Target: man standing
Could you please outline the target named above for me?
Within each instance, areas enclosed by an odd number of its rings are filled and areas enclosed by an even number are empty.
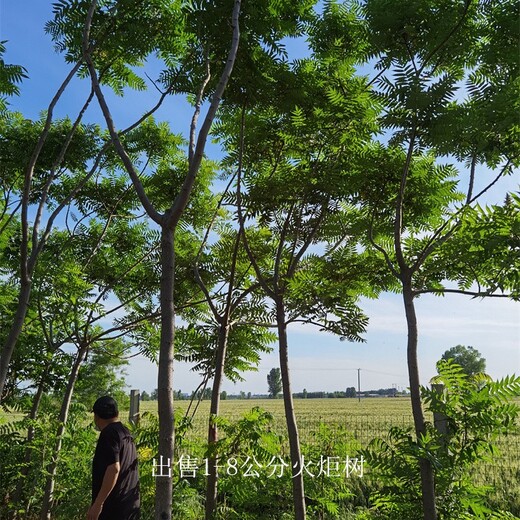
[[[95,425],[101,432],[98,439],[92,466],[92,504],[87,513],[87,520],[137,520],[140,516],[140,506],[139,483],[136,449],[133,439],[129,431],[119,420],[118,406],[115,400],[107,395],[98,399],[93,407]]]

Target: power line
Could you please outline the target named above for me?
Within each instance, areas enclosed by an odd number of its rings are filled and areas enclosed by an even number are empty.
[[[290,371],[311,371],[315,372],[320,371],[335,371],[339,372],[350,371],[364,370],[364,371],[373,373],[395,377],[407,377],[407,374],[398,374],[379,371],[370,369],[360,368],[348,368],[326,367],[313,367],[315,368],[307,367],[291,367]],[[257,367],[258,370],[271,370],[272,367]]]
[[[370,372],[385,375],[396,377],[407,377],[407,375],[405,374],[396,374],[379,371],[374,370],[370,369],[362,369],[368,372]]]

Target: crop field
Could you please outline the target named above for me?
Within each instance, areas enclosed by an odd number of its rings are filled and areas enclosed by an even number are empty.
[[[316,434],[321,424],[326,424],[345,445],[351,446],[353,452],[346,455],[353,455],[356,449],[366,447],[373,438],[379,437],[384,438],[390,428],[396,426],[404,428],[413,426],[410,399],[403,397],[396,398],[363,398],[359,403],[357,399],[334,398],[322,399],[296,399],[294,402],[301,442],[310,445],[316,442]],[[509,433],[499,438],[497,443],[498,451],[490,460],[483,461],[474,468],[474,483],[492,485],[495,489],[494,499],[497,506],[508,507],[511,512],[520,513],[520,424]],[[286,431],[283,400],[279,399],[246,399],[242,400],[230,399],[221,402],[221,415],[232,421],[238,420],[254,407],[259,407],[273,415],[273,430],[284,437]],[[192,421],[192,427],[187,434],[192,439],[203,443],[206,437],[209,408],[209,401],[201,401],[198,406]],[[140,402],[140,414],[147,412],[157,415],[157,401]],[[5,421],[21,419],[22,415],[18,413],[0,414],[0,424]],[[190,405],[189,401],[176,401],[176,409],[185,413]],[[124,422],[128,420],[128,410],[121,410],[121,417]],[[92,424],[91,413],[85,417],[85,424]],[[194,410],[195,402],[191,407],[190,417]],[[427,420],[431,421],[432,417],[427,415]],[[143,425],[147,423],[145,415]]]
[[[362,398],[360,402],[356,399],[295,399],[294,404],[302,443],[311,444],[315,441],[314,434],[318,431],[320,423],[324,423],[341,435],[345,435],[351,446],[366,447],[373,438],[384,437],[391,426],[413,427],[413,422],[410,399],[402,397],[396,398]],[[493,485],[496,490],[495,500],[498,506],[514,504],[513,508],[520,507],[520,428],[518,423],[516,428],[510,433],[499,438],[497,442],[498,452],[489,460],[483,461],[474,468],[475,483]],[[236,420],[252,408],[257,406],[271,413],[274,418],[274,427],[277,433],[282,434],[286,432],[283,401],[279,399],[252,399],[236,400],[221,401],[221,415],[231,420]],[[209,401],[201,401],[193,419],[193,428],[190,435],[201,440],[205,439],[209,410]],[[156,412],[157,403],[153,401],[141,403],[140,412]],[[178,401],[175,406],[185,413],[189,405],[189,401]],[[427,420],[432,421],[432,417],[427,415]]]
[[[311,443],[313,435],[320,423],[324,423],[333,428],[344,428],[349,432],[364,446],[375,436],[383,435],[392,426],[404,427],[413,425],[410,400],[406,398],[363,398],[359,403],[357,399],[328,399],[295,399],[294,404],[302,442]],[[278,433],[283,433],[285,429],[285,421],[283,399],[232,399],[221,401],[221,416],[231,420],[237,420],[253,407],[259,407],[273,415],[275,427]],[[201,401],[193,419],[193,436],[205,436],[209,411],[209,401]],[[140,412],[156,412],[157,403],[153,401],[140,403]],[[184,412],[188,409],[189,401],[178,401],[175,406]],[[192,406],[190,414],[194,411]]]
[[[301,440],[305,442],[312,442],[312,435],[320,423],[324,423],[333,428],[344,429],[349,432],[364,446],[375,437],[384,435],[391,426],[406,427],[413,427],[413,422],[410,399],[402,397],[396,398],[362,398],[360,402],[356,399],[335,398],[317,399],[295,399],[294,403]],[[235,421],[252,408],[257,406],[273,414],[276,430],[281,434],[285,429],[284,407],[282,399],[234,399],[221,401],[221,416]],[[201,401],[193,418],[193,436],[205,436],[209,411],[209,401]],[[499,439],[500,450],[506,453],[515,454],[520,460],[520,425],[514,433]],[[149,412],[156,413],[158,404],[154,401],[140,402],[140,413]],[[190,401],[177,401],[175,405],[177,409],[186,412]],[[432,417],[426,413],[426,419],[432,422]],[[193,414],[194,404],[189,414]]]

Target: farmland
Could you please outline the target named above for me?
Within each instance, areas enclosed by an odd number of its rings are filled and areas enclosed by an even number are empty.
[[[382,435],[392,426],[399,426],[404,427],[413,425],[410,401],[408,398],[367,398],[360,401],[356,399],[296,399],[294,403],[302,441],[307,442],[312,442],[312,433],[321,421],[332,427],[343,427],[354,434],[363,446],[375,436]],[[221,415],[231,420],[236,420],[253,407],[259,407],[273,415],[275,427],[282,434],[285,428],[285,422],[283,400],[279,399],[233,399],[221,401]],[[209,401],[201,401],[193,421],[193,430],[195,435],[204,435],[209,411]],[[157,403],[153,401],[141,402],[141,413],[148,411],[155,412],[157,408]],[[189,405],[189,401],[180,401],[176,403],[178,409],[186,411]]]
[[[350,399],[295,399],[295,409],[302,443],[310,445],[314,444],[320,423],[324,423],[344,436],[349,446],[365,448],[371,440],[377,437],[385,437],[391,427],[396,426],[403,428],[413,427],[410,398],[398,398],[380,398]],[[507,508],[516,514],[520,513],[520,490],[518,484],[520,473],[520,425],[510,433],[502,436],[497,441],[498,451],[491,460],[483,461],[474,469],[474,479],[476,483],[496,486],[495,498],[497,506]],[[221,401],[221,415],[230,420],[235,421],[252,408],[257,406],[273,414],[275,431],[283,435],[286,430],[283,403],[281,399],[234,399]],[[210,401],[201,401],[193,420],[190,437],[201,441],[205,440]],[[141,402],[141,412],[156,412],[157,403],[153,401]],[[176,403],[178,409],[186,411],[190,401],[180,401]],[[433,417],[426,415],[427,420],[431,421]]]
[[[323,444],[319,434],[320,424],[325,424],[334,434],[333,450],[335,455],[342,456],[346,455],[355,456],[358,449],[366,447],[373,438],[386,436],[391,426],[412,427],[411,403],[407,397],[394,398],[367,398],[360,401],[356,399],[295,399],[295,407],[302,444],[306,453],[319,454]],[[474,467],[473,478],[475,483],[493,485],[497,491],[491,494],[493,506],[516,514],[520,513],[520,493],[518,482],[520,471],[520,429],[517,425],[509,434],[498,439],[499,452],[490,460],[481,462]],[[282,399],[234,399],[221,401],[221,415],[233,423],[237,421],[254,407],[260,407],[273,415],[272,430],[284,438],[282,443],[286,444],[286,430],[283,403]],[[94,433],[91,428],[92,422],[91,414],[82,412],[79,425],[70,427],[71,444],[64,455],[64,464],[69,457],[68,452],[74,453],[75,467],[81,457],[85,468],[83,477],[88,481],[90,459],[93,448]],[[205,443],[209,408],[209,401],[201,401],[192,420],[192,427],[184,434],[191,441],[188,445],[202,450]],[[157,401],[140,402],[140,412],[143,417],[141,425],[144,429],[151,422],[150,417],[157,415]],[[143,480],[143,492],[150,486],[151,459],[141,460],[141,476]],[[377,472],[365,466],[366,475],[364,481],[367,489],[377,485],[378,479]],[[0,418],[0,424],[6,421],[18,421],[23,417],[20,413],[2,414]],[[147,500],[143,518],[153,518],[151,502]],[[190,401],[177,401],[175,407],[185,413]],[[87,442],[79,453],[75,451],[85,434]],[[121,410],[121,418],[125,423],[128,418],[128,410]],[[60,474],[69,471],[63,465]],[[140,427],[134,432],[139,435]]]

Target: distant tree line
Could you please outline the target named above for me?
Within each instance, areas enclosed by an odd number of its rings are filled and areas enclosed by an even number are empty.
[[[309,392],[305,389],[301,392],[293,393],[293,398],[300,399],[342,398],[354,398],[359,395],[355,387],[349,387],[344,391],[331,391],[333,392],[319,391]],[[250,392],[241,391],[237,394],[230,394],[226,391],[222,391],[220,395],[221,400],[234,400],[257,399],[272,398],[272,395],[262,394],[254,394]],[[188,400],[190,399],[211,400],[211,392],[209,388],[202,391],[192,391],[191,394],[184,393],[180,390],[174,391],[174,400]],[[375,390],[362,391],[360,396],[399,396],[408,395],[407,391],[399,391],[394,387],[392,388],[382,388]],[[145,390],[141,394],[141,401],[150,401],[157,400],[157,388],[149,394]]]
[[[338,391],[328,392],[322,391],[308,392],[305,388],[302,392],[293,394],[295,398],[311,399],[314,398],[354,398],[358,396],[358,393],[355,387],[349,387],[344,391]],[[375,390],[370,390],[361,392],[361,396],[373,395],[384,396],[389,396],[406,395],[406,392],[400,391],[395,388],[382,388]]]

